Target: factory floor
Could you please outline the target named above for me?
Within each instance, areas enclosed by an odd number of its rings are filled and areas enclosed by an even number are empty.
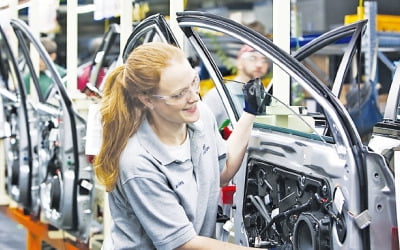
[[[5,214],[0,212],[0,249],[15,250],[22,250],[26,249],[26,230],[23,226],[16,223],[5,215]]]

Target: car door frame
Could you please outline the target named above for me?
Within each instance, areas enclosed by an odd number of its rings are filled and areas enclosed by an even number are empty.
[[[328,111],[327,119],[332,119],[329,124],[341,124],[334,129],[340,134],[339,138],[335,132],[335,141],[347,149],[349,159],[353,162],[354,166],[353,170],[356,174],[359,190],[364,190],[357,195],[357,205],[362,212],[367,209],[369,202],[367,193],[368,187],[368,174],[365,168],[367,159],[366,154],[368,154],[359,137],[350,116],[344,107],[330,89],[328,88],[300,64],[298,60],[290,56],[261,35],[243,26],[239,25],[235,22],[209,13],[193,12],[185,12],[177,13],[178,23],[190,40],[195,43],[194,47],[200,48],[205,54],[201,55],[203,61],[211,58],[210,54],[193,31],[192,26],[204,28],[210,28],[215,31],[219,31],[232,36],[251,46],[262,53],[287,72],[292,72],[293,75],[301,77],[303,79],[294,79],[301,82],[307,81],[310,85],[306,86],[302,85],[308,92],[312,93],[319,98],[320,103],[326,103],[324,110]],[[226,92],[222,83],[221,74],[210,75],[220,93]],[[368,228],[360,233],[363,246],[369,246],[370,235]],[[219,72],[215,62],[207,65],[209,73],[211,71]],[[222,98],[226,108],[231,104]],[[236,117],[230,115],[231,120]],[[236,34],[242,34],[241,38]]]
[[[18,156],[18,166],[9,166],[7,162],[8,173],[7,180],[7,191],[11,198],[15,200],[21,206],[29,211],[31,208],[31,192],[30,194],[31,187],[32,165],[32,142],[30,136],[30,129],[28,115],[28,104],[22,81],[22,77],[18,69],[18,64],[13,55],[11,46],[7,40],[7,36],[2,25],[0,28],[1,35],[4,39],[4,44],[7,46],[5,51],[9,56],[17,78],[17,82],[15,85],[16,89],[12,92],[7,84],[7,89],[2,88],[1,94],[3,98],[7,99],[10,109],[14,109],[16,111],[17,119],[19,120],[17,129],[19,134],[16,134],[14,139],[18,144],[17,152],[13,152]],[[2,100],[2,105],[6,104]],[[14,184],[16,180],[17,184],[15,186]],[[16,171],[17,176],[14,176]]]
[[[295,80],[301,82],[303,87],[314,96],[322,103],[324,103],[324,108],[327,112],[327,118],[330,124],[341,124],[335,128],[334,141],[340,146],[337,148],[338,154],[343,156],[347,155],[348,159],[352,162],[351,171],[355,173],[355,178],[357,190],[363,190],[357,194],[356,208],[357,206],[361,212],[367,209],[369,204],[367,192],[367,184],[370,179],[367,172],[364,167],[371,158],[381,159],[379,155],[371,155],[363,145],[358,135],[350,116],[344,107],[330,89],[326,86],[315,76],[301,64],[299,60],[285,52],[261,35],[254,31],[231,20],[215,15],[209,13],[194,11],[177,12],[177,18],[178,24],[181,28],[193,47],[198,53],[205,65],[220,94],[224,104],[234,125],[239,117],[238,113],[233,108],[231,100],[223,83],[223,77],[211,55],[199,36],[192,28],[195,27],[210,29],[223,32],[236,38],[260,51],[266,56],[272,59],[273,63],[279,66],[287,72],[295,76]],[[123,52],[123,57],[125,61],[129,53],[135,46],[134,42],[134,37],[138,38],[143,32],[140,28],[143,23],[140,23],[131,36]],[[358,234],[363,245],[368,247],[370,243],[369,229],[367,228]],[[256,123],[253,132],[257,133],[257,125]],[[150,20],[145,20],[144,23],[148,22],[153,25]],[[164,27],[168,27],[166,23],[163,23]],[[169,37],[172,33],[167,33]],[[348,52],[354,56],[353,52]],[[347,66],[341,66],[346,69]]]
[[[140,22],[134,29],[128,39],[126,43],[122,52],[122,56],[123,62],[125,62],[130,53],[134,48],[143,43],[151,42],[156,35],[157,35],[161,38],[163,42],[174,45],[178,47],[180,46],[172,31],[170,27],[162,14],[155,14],[148,17]],[[141,38],[143,34],[147,34],[143,42],[139,44],[137,44],[138,39]],[[150,33],[146,33],[150,31]]]
[[[48,214],[55,214],[50,211],[44,214],[45,218],[55,227],[65,230],[81,239],[86,239],[89,233],[90,219],[90,215],[86,212],[92,209],[92,195],[90,190],[83,192],[92,182],[94,186],[93,171],[86,159],[84,152],[84,143],[83,143],[86,121],[74,108],[72,100],[69,96],[62,80],[46,50],[37,37],[33,35],[28,25],[20,19],[11,19],[10,24],[13,29],[15,34],[20,40],[27,39],[29,44],[33,46],[48,67],[53,80],[53,89],[49,92],[55,92],[59,99],[60,107],[50,106],[46,103],[47,99],[52,93],[45,97],[41,93],[37,77],[33,77],[35,89],[40,102],[36,106],[37,115],[44,114],[48,115],[57,114],[61,122],[63,131],[60,135],[59,139],[62,143],[62,149],[60,154],[61,160],[60,164],[62,173],[59,182],[63,191],[60,197],[59,217],[55,219]],[[29,49],[25,47],[27,43],[23,43],[22,48],[25,58],[29,58]],[[32,62],[29,59],[28,66],[30,70],[34,70]],[[44,209],[42,203],[42,213]],[[49,167],[47,166],[38,166],[41,167]],[[22,82],[20,85],[24,87]],[[69,133],[67,137],[65,133]]]

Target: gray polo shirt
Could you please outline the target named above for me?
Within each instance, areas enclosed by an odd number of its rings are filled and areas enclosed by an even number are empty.
[[[220,172],[225,164],[226,158],[226,147],[225,142],[220,135],[214,118],[211,112],[203,103],[199,102],[200,118],[196,123],[188,125],[189,131],[191,158],[184,161],[177,160],[175,156],[170,154],[154,133],[147,120],[143,122],[138,131],[128,142],[120,158],[120,176],[115,189],[109,193],[109,204],[112,217],[111,236],[113,249],[173,249],[187,242],[197,235],[215,237],[216,220],[219,195]]]

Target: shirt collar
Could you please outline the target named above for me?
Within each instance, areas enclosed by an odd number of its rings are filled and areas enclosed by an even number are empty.
[[[177,161],[177,158],[172,155],[171,154],[157,136],[154,132],[146,118],[142,123],[138,130],[136,135],[137,135],[140,143],[146,151],[154,157],[158,161],[162,164],[166,165],[171,163]],[[204,125],[202,120],[200,119],[193,124],[188,124],[189,132],[189,139],[192,143],[194,137],[202,136],[204,134],[203,129]]]

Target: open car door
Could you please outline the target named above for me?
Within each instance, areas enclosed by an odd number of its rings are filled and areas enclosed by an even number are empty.
[[[91,226],[92,206],[92,193],[94,181],[93,171],[84,154],[84,139],[86,128],[86,121],[74,108],[71,98],[67,94],[65,82],[60,76],[48,54],[39,40],[30,31],[28,26],[22,20],[11,20],[10,24],[18,40],[19,61],[21,61],[19,91],[26,94],[22,97],[28,103],[30,108],[26,118],[29,122],[30,133],[25,138],[30,140],[31,144],[28,150],[31,154],[27,159],[31,162],[29,183],[31,184],[29,189],[32,211],[39,211],[46,221],[57,228],[64,230],[82,240],[86,240]],[[39,82],[39,72],[35,68],[32,58],[42,59],[47,68],[46,72],[51,80],[49,87],[43,90]],[[26,92],[29,88],[29,98]]]
[[[118,57],[120,53],[120,29],[118,24],[112,23],[104,35],[100,45],[90,62],[79,67],[81,72],[78,78],[78,89],[84,93],[90,96],[101,96],[101,92],[100,87],[104,78],[108,71],[113,69],[113,66],[117,63]]]
[[[163,15],[159,14],[155,14],[147,18],[142,21],[136,26],[128,39],[127,43],[125,45],[122,55],[123,61],[127,61],[126,60],[129,54],[133,49],[142,44],[155,41],[168,43],[173,45],[178,46],[178,43],[170,28]]]
[[[178,12],[178,23],[196,51],[215,85],[234,128],[235,123],[242,111],[234,105],[234,95],[230,93],[228,86],[231,81],[224,78],[219,66],[220,58],[209,52],[218,49],[222,52],[229,50],[237,51],[245,43],[272,61],[273,67],[279,67],[287,76],[291,84],[302,88],[291,100],[298,100],[294,105],[270,96],[264,114],[257,117],[249,144],[246,158],[239,174],[235,177],[236,192],[234,198],[234,220],[237,244],[262,248],[327,249],[340,249],[347,248],[364,249],[391,248],[390,244],[383,246],[380,242],[392,242],[392,229],[397,227],[394,198],[394,180],[393,175],[388,174],[388,168],[382,156],[368,150],[362,143],[355,126],[347,110],[332,91],[294,56],[283,51],[265,37],[229,19],[202,12]],[[233,42],[229,45],[203,42],[205,36],[213,36],[217,39],[224,37]],[[311,99],[316,109],[311,110],[305,105]],[[279,79],[272,77],[273,85],[281,84]],[[340,71],[335,81],[342,81]]]
[[[0,81],[1,123],[3,128],[1,137],[3,140],[6,159],[6,191],[10,198],[16,202],[20,206],[36,216],[38,211],[35,207],[33,199],[31,195],[32,185],[31,181],[33,164],[32,160],[33,156],[31,135],[29,134],[34,133],[31,129],[29,122],[28,113],[32,107],[28,103],[22,82],[22,77],[20,73],[20,66],[13,55],[11,47],[7,37],[11,33],[6,33],[7,27],[0,26],[0,38],[1,72]]]

